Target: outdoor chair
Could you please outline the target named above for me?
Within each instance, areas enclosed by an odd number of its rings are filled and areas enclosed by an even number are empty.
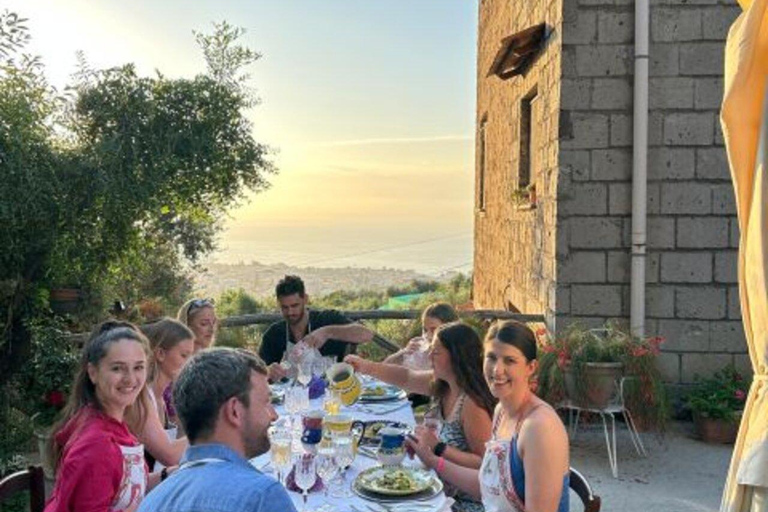
[[[43,512],[45,501],[45,488],[44,473],[41,466],[30,466],[28,469],[11,474],[0,481],[0,505],[19,493],[28,490],[30,498],[30,512]]]
[[[601,501],[600,497],[594,494],[590,485],[584,476],[578,471],[572,467],[570,469],[570,487],[579,497],[584,507],[584,512],[599,512],[601,505]]]
[[[602,421],[608,453],[609,463],[613,477],[618,478],[616,435],[616,423],[615,414],[622,414],[626,424],[633,444],[638,454],[643,457],[647,457],[647,453],[637,430],[630,412],[625,406],[624,397],[624,389],[625,381],[636,377],[622,377],[615,385],[614,396],[604,408],[599,408],[578,404],[571,400],[565,400],[556,407],[568,410],[570,438],[575,437],[579,419],[582,412],[589,412],[599,415]],[[609,431],[608,425],[609,421],[611,426]]]

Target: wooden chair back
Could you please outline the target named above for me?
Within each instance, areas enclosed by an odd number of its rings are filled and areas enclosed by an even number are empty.
[[[45,483],[43,470],[41,466],[30,466],[28,469],[14,473],[0,480],[0,504],[4,503],[17,494],[26,490],[30,492],[30,512],[43,512],[45,503]]]

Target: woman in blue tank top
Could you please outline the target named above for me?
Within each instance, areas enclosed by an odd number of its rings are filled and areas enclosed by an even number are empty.
[[[564,425],[554,410],[531,391],[529,381],[537,369],[535,336],[529,328],[519,322],[507,321],[493,326],[486,335],[484,373],[491,392],[499,401],[494,417],[492,439],[486,443],[486,450],[480,470],[460,466],[433,454],[420,438],[409,439],[408,443],[426,465],[435,469],[441,477],[471,495],[481,498],[486,512],[567,512],[569,508],[569,445]]]

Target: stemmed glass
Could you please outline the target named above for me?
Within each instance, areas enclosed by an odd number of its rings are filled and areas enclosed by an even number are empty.
[[[292,436],[290,430],[275,426],[270,431],[270,442],[271,446],[270,451],[272,465],[276,468],[279,483],[284,484],[285,471],[291,467],[291,458]]]
[[[346,484],[345,478],[346,474],[346,470],[354,461],[355,455],[354,438],[349,434],[337,434],[332,439],[332,444],[336,451],[336,461],[339,469],[340,479],[340,484],[337,492],[331,494],[335,497],[340,497],[344,498],[351,497],[351,493]]]
[[[300,396],[296,391],[302,388],[295,387],[291,387],[286,390],[284,402],[285,408],[289,415],[289,420],[288,422],[291,433],[295,430],[295,415],[299,412],[301,405],[300,400]]]
[[[310,382],[312,378],[313,363],[310,358],[306,358],[299,362],[298,367],[297,381],[303,385],[301,386],[307,386]]]
[[[327,503],[330,484],[339,469],[336,454],[336,447],[331,443],[325,442],[321,444],[316,457],[317,473],[321,478],[325,485],[324,495],[326,503],[315,512],[331,512],[335,510],[333,506]]]
[[[297,457],[295,464],[294,480],[297,486],[302,490],[303,502],[302,512],[307,512],[307,507],[308,491],[316,484],[316,464],[314,455],[307,453],[303,453]]]

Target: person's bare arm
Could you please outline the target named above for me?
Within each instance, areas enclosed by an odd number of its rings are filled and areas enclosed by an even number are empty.
[[[157,460],[166,466],[173,466],[178,464],[184,452],[188,446],[187,438],[185,437],[171,441],[168,437],[161,424],[157,410],[151,406],[147,412],[147,417],[143,429],[137,434],[137,438],[143,443],[147,451]]]
[[[425,395],[430,395],[431,391],[431,383],[433,379],[433,373],[431,370],[427,371],[414,371],[399,365],[380,363],[367,360],[355,355],[349,355],[345,357],[344,361],[352,365],[357,372],[372,376],[382,381],[399,387],[409,392]]]
[[[479,473],[478,469],[465,467],[450,461],[446,457],[443,468],[439,473],[441,479],[448,482],[477,499],[481,499],[481,491],[479,481]],[[436,469],[439,458],[432,453],[432,448],[426,443],[421,441],[418,437],[413,437],[409,436],[406,440],[406,444],[412,448],[414,452],[425,465],[430,468]]]
[[[350,343],[355,343],[357,344],[370,342],[373,338],[373,332],[361,324],[355,323],[340,325],[328,325],[314,330],[309,333],[301,340],[310,346],[319,349],[323,346],[328,339],[334,339]]]
[[[525,484],[526,510],[532,512],[553,512],[557,510],[563,489],[563,480],[569,466],[567,434],[561,422],[553,411],[545,411],[541,415],[534,414],[524,424],[519,437],[519,450],[523,459],[525,474]]]

